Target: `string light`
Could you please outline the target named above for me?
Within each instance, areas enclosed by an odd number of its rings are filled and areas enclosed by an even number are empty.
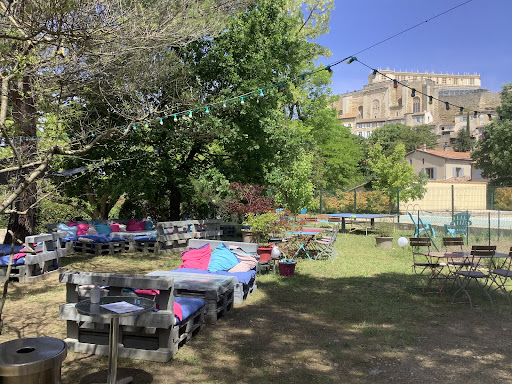
[[[492,121],[493,119],[491,114],[490,113],[488,114],[487,115],[489,119],[489,121]]]
[[[446,110],[450,110],[450,106],[449,102],[445,102]]]
[[[259,95],[260,97],[264,97],[264,94],[262,89],[260,89],[259,92],[260,92]]]
[[[459,107],[460,114],[463,114],[464,108],[465,107]]]
[[[476,118],[478,114],[478,111],[474,111],[474,113],[473,117]]]
[[[178,121],[176,113],[174,116],[174,120],[173,118],[174,122],[177,122]]]
[[[393,81],[393,86],[395,89],[398,88],[398,82],[395,78]]]
[[[137,128],[135,122],[133,125],[133,130],[136,130]]]
[[[144,125],[145,128],[148,128],[149,126],[148,122],[147,121]]]
[[[429,96],[429,104],[433,104],[433,96]]]
[[[191,119],[192,119],[193,115],[192,117],[192,110],[190,110],[189,113],[188,118]]]
[[[328,73],[331,74],[333,73],[333,69],[332,71],[330,64],[329,66],[325,67],[325,71],[326,69]]]
[[[165,124],[163,123],[163,119],[161,117],[159,120],[160,125],[161,125]]]
[[[206,108],[205,113],[208,114],[210,113],[209,108],[207,105]]]
[[[352,62],[357,61],[357,58],[355,56],[351,56],[347,61],[347,64],[351,64]]]
[[[372,75],[372,79],[375,79],[376,77],[376,75],[378,71],[375,69],[374,68]]]
[[[223,108],[227,108],[226,102],[224,100],[223,103]]]
[[[414,98],[416,94],[416,92],[415,88],[412,88],[411,97],[413,97]]]
[[[284,92],[284,90],[283,83],[279,83],[278,85],[279,89],[279,92]]]
[[[239,98],[241,99],[240,104],[243,105],[245,104],[244,97]]]

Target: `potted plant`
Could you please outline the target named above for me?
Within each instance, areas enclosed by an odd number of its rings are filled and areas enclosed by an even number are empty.
[[[379,224],[376,228],[376,246],[383,248],[392,248],[393,243],[393,239],[392,235],[394,231],[394,227],[393,223],[388,223],[384,222]]]
[[[282,276],[293,276],[297,262],[295,260],[291,259],[282,259],[278,261],[278,265],[279,273]]]
[[[274,212],[269,212],[261,214],[248,213],[242,225],[250,227],[247,229],[242,229],[243,242],[247,242],[258,243],[261,241],[261,238],[268,239],[271,232],[271,227],[274,222],[278,219],[278,214]]]

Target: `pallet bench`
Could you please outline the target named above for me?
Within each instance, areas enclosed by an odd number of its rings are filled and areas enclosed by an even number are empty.
[[[257,254],[258,247],[258,243],[252,243],[229,241],[210,240],[200,239],[191,239],[188,244],[189,248],[199,248],[207,244],[210,244],[210,248],[212,252],[218,246],[222,243],[228,248],[232,247],[239,248],[243,249],[245,252]],[[234,303],[240,303],[248,299],[251,294],[256,291],[257,288],[255,278],[254,278],[247,284],[236,282],[234,289]]]
[[[233,277],[220,275],[188,273],[171,271],[154,271],[144,276],[157,277],[165,276],[174,278],[174,290],[175,296],[201,298],[206,301],[205,322],[209,324],[213,324],[233,308],[234,298],[234,288],[237,280]]]
[[[56,232],[51,234],[28,236],[25,239],[25,244],[35,245],[31,247],[34,252],[28,251],[20,251],[27,254],[24,258],[24,264],[13,265],[11,269],[10,276],[6,276],[7,272],[7,266],[0,266],[0,281],[4,282],[7,278],[12,281],[17,281],[21,283],[34,283],[62,270],[61,265],[61,258],[67,255],[67,250],[61,246],[61,238],[66,236],[64,232]]]
[[[79,289],[84,285],[94,285],[109,286],[108,296],[134,295],[123,291],[127,288],[150,289],[158,289],[161,293],[154,297],[159,310],[134,317],[121,317],[120,322],[119,356],[161,362],[167,362],[177,353],[179,349],[204,327],[205,307],[201,308],[187,318],[177,324],[173,310],[174,296],[174,279],[169,276],[153,277],[138,275],[81,272],[66,272],[60,275],[60,281],[66,284],[66,303],[60,306],[60,318],[67,321],[67,336],[65,340],[69,349],[75,352],[102,355],[108,355],[109,331],[109,319],[87,316],[78,314],[75,309],[75,304],[81,300],[90,298],[90,290]]]

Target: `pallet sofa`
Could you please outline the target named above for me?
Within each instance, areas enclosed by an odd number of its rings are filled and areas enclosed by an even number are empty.
[[[214,239],[218,240],[223,234],[221,227],[221,220],[213,219],[208,220],[190,220],[178,221],[158,222],[156,226],[157,232],[157,236],[156,240],[160,243],[161,248],[160,249],[161,252],[172,252],[178,250],[185,250],[188,246],[189,241],[192,239]]]
[[[9,255],[2,256],[0,268],[0,283],[8,279],[12,281],[17,281],[21,283],[33,283],[46,278],[53,274],[61,271],[61,259],[67,255],[66,249],[62,247],[61,240],[66,234],[62,232],[57,232],[50,234],[27,236],[24,243],[31,247],[26,250],[20,249],[18,254],[19,258],[14,260],[8,277],[7,274]]]
[[[90,290],[82,288],[93,285],[109,286],[108,295],[113,296],[134,295],[133,288],[144,290],[158,290],[159,294],[153,297],[159,310],[134,317],[120,317],[119,356],[161,362],[167,362],[177,353],[179,349],[204,327],[205,302],[197,299],[192,303],[194,307],[189,315],[181,321],[176,322],[173,306],[175,301],[174,290],[174,278],[167,276],[151,276],[81,272],[69,272],[60,274],[60,281],[66,284],[66,304],[61,305],[59,317],[67,322],[67,336],[65,340],[69,349],[75,352],[102,355],[108,355],[109,333],[109,319],[79,315],[75,309],[75,304],[81,300],[90,298]],[[185,304],[182,300],[182,307],[185,315]]]

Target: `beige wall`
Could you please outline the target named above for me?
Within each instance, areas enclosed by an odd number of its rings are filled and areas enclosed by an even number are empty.
[[[483,182],[463,182],[429,181],[426,186],[427,190],[423,198],[405,203],[407,207],[413,204],[418,204],[421,210],[432,211],[451,211],[452,207],[452,184],[454,195],[453,199],[454,203],[454,208],[456,211],[467,210],[486,210],[487,183]]]

